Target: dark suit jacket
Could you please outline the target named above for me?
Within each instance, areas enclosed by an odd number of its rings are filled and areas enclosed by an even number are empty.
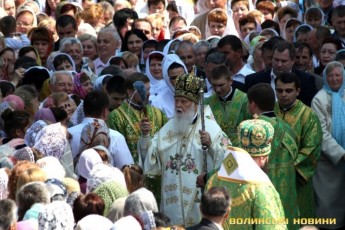
[[[199,224],[192,226],[187,228],[187,230],[219,230],[216,225],[212,222],[204,218],[203,218]]]
[[[54,44],[54,51],[59,51],[60,40],[61,39],[57,40]]]
[[[308,73],[299,71],[300,70],[293,69],[292,72],[293,72],[299,77],[300,81],[301,90],[299,95],[297,99],[301,100],[304,104],[310,107],[311,105],[311,101],[318,91],[317,91],[314,77],[313,77],[309,74]],[[245,81],[245,92],[254,85],[258,84],[259,83],[266,83],[270,84],[271,82],[271,70],[266,70],[255,73],[246,76]]]

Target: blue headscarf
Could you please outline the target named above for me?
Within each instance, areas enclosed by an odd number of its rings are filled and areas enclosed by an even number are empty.
[[[345,148],[345,134],[343,126],[345,123],[345,102],[342,97],[343,97],[345,88],[345,72],[341,63],[336,61],[334,61],[327,64],[327,65],[323,72],[323,81],[324,83],[323,88],[326,92],[332,96],[332,137],[336,140],[338,144]],[[343,82],[338,91],[333,91],[330,87],[327,81],[326,71],[329,69],[330,65],[334,65],[334,68],[338,67],[342,67],[341,68],[343,72]]]

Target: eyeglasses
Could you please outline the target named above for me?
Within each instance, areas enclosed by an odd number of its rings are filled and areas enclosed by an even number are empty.
[[[27,23],[19,21],[20,22],[16,22],[17,27],[18,26],[27,27],[32,26],[32,24]]]

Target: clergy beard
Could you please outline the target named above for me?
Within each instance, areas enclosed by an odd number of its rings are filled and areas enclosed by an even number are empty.
[[[175,124],[174,126],[177,133],[183,135],[189,128],[189,124],[190,126],[193,122],[193,121],[195,114],[195,105],[193,105],[189,110],[184,112],[184,114],[181,110],[177,109],[176,108],[175,115],[176,113],[175,120]]]

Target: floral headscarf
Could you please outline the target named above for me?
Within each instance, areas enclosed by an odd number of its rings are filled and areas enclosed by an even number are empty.
[[[105,206],[104,212],[104,216],[107,216],[110,208],[113,202],[117,199],[128,195],[128,191],[127,188],[120,183],[113,181],[109,181],[104,183],[103,183],[96,188],[94,192],[94,193],[98,195],[104,200]]]
[[[8,197],[8,188],[7,190],[8,178],[9,178],[7,173],[6,172],[4,168],[1,168],[0,171],[0,200],[5,199]]]
[[[102,145],[103,146],[108,147],[110,143],[110,138],[109,129],[104,121],[100,119],[93,119],[95,120],[91,123],[87,124],[82,130],[80,148],[79,146],[78,154],[75,158],[74,161],[75,167],[76,165],[82,152],[87,149],[91,148],[98,145]]]
[[[27,160],[25,161],[35,162],[34,155],[32,149],[29,147],[26,147],[22,148],[16,151],[13,156],[17,161],[22,161]]]
[[[67,141],[66,132],[66,128],[65,128],[60,124],[62,123],[54,123],[56,124],[52,124],[45,127],[37,134],[35,143],[34,147],[39,151],[45,156],[53,156],[59,159],[61,158],[64,153],[66,147],[68,143]]]
[[[87,187],[86,192],[91,192],[101,184],[108,181],[116,181],[126,187],[126,182],[123,173],[118,169],[109,165],[103,164],[98,164],[93,167],[87,178]]]
[[[38,221],[39,219],[39,229],[44,229],[65,230],[73,230],[74,225],[74,221],[72,209],[66,202],[62,201],[54,201],[46,206],[44,210],[42,210],[39,214]]]

